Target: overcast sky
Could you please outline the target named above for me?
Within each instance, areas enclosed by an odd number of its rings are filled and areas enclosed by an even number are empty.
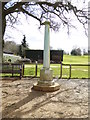
[[[18,44],[20,44],[23,38],[23,34],[24,35],[26,36],[26,40],[28,44],[30,49],[43,49],[44,47],[44,27],[46,26],[42,26],[41,29],[38,29],[39,25],[38,21],[30,17],[29,17],[27,21],[25,17],[22,13],[19,17],[20,24],[19,22],[17,26],[15,23],[14,27],[16,27],[16,29],[12,29],[9,27],[7,27],[5,35],[5,40],[10,40],[14,41]],[[78,29],[70,28],[70,33],[68,36],[67,32],[67,28],[63,28],[61,27],[59,31],[60,32],[51,31],[50,29],[50,46],[54,49],[62,49],[66,51],[66,52],[70,52],[74,47],[80,47],[82,49],[88,49],[88,39],[82,26],[78,21],[74,21],[73,23],[77,28]],[[10,36],[12,38],[10,38],[6,36]]]

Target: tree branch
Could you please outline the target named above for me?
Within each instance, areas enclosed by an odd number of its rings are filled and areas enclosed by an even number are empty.
[[[28,15],[34,18],[39,21],[40,25],[42,25],[42,24],[47,17],[47,13],[49,16],[48,16],[51,23],[50,27],[54,30],[55,30],[55,27],[57,31],[59,29],[61,24],[66,25],[68,26],[66,27],[72,26],[70,22],[72,22],[69,20],[71,20],[68,16],[70,12],[74,14],[77,18],[78,21],[84,25],[87,24],[88,17],[87,16],[87,11],[85,11],[85,9],[80,10],[70,2],[65,2],[67,3],[61,2],[51,2],[43,1],[43,2],[41,1],[37,2],[34,1],[30,2],[16,2],[12,4],[11,5],[9,8],[6,6],[7,2],[5,3],[3,3],[3,19],[5,20],[3,20],[5,23],[6,16],[9,15],[11,15],[8,17],[12,17],[12,13],[17,12],[18,15],[19,12],[23,12],[26,15]],[[58,21],[58,23],[56,19],[57,18],[61,21]],[[13,22],[12,20],[14,20],[13,18],[11,21]],[[56,18],[54,18],[55,16]]]
[[[21,2],[17,2],[14,6],[11,7],[6,10],[5,11],[5,15],[7,15],[11,13],[15,12],[16,9],[20,9],[18,8],[25,4],[26,3]]]
[[[39,18],[25,10],[24,8],[20,7],[19,9],[24,13],[25,13],[30,16],[38,20],[40,23],[41,25],[41,20]]]

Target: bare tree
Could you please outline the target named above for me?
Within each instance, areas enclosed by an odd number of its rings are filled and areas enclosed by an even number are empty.
[[[19,45],[18,45],[13,41],[6,41],[5,43],[4,41],[4,46],[3,51],[7,52],[11,52],[15,54],[18,54],[19,49]]]
[[[52,29],[57,31],[60,27],[60,25],[62,25],[63,23],[63,25],[68,27],[68,29],[69,31],[69,27],[75,26],[72,24],[71,23],[71,16],[73,13],[73,16],[77,18],[81,24],[85,27],[85,26],[87,23],[87,18],[88,20],[87,13],[88,12],[87,8],[78,8],[78,6],[75,6],[75,4],[69,0],[63,0],[54,2],[56,1],[52,0],[40,1],[35,0],[37,1],[25,2],[12,2],[14,1],[8,2],[2,2],[2,13],[3,11],[2,17],[3,21],[2,19],[3,24],[2,25],[3,35],[4,37],[5,29],[7,24],[5,23],[9,22],[13,27],[13,24],[17,22],[18,18],[18,16],[21,12],[25,14],[26,16],[30,16],[34,18],[38,21],[39,21],[40,25],[41,26],[47,17],[51,24],[50,25],[50,26]],[[81,1],[85,2],[84,0]]]

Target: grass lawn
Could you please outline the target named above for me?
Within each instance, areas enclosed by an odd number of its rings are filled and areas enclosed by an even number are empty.
[[[88,56],[76,56],[64,55],[63,59],[63,63],[66,64],[88,64]],[[71,74],[71,78],[88,78],[88,66],[72,66]],[[35,64],[27,64],[26,66],[25,64],[25,68],[24,75],[27,76],[35,76]],[[53,77],[60,77],[60,71],[61,73],[60,69],[61,65],[59,64],[51,64],[50,66],[52,70],[53,68]],[[69,66],[62,66],[62,78],[69,78]],[[43,66],[44,65],[38,64],[37,75],[39,78],[40,74],[40,70]]]
[[[81,56],[74,56],[68,55],[64,55],[63,58],[63,63],[68,64],[78,64],[76,63],[81,64],[88,64],[88,56],[87,55]]]

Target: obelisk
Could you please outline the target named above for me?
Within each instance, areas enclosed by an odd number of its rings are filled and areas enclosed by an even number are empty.
[[[33,87],[35,90],[44,91],[55,91],[59,89],[59,84],[54,82],[53,77],[53,71],[54,70],[50,69],[50,22],[48,21],[46,21],[43,23],[45,26],[44,40],[44,44],[43,59],[43,67],[40,71],[40,80],[39,78],[38,83],[34,84]]]

